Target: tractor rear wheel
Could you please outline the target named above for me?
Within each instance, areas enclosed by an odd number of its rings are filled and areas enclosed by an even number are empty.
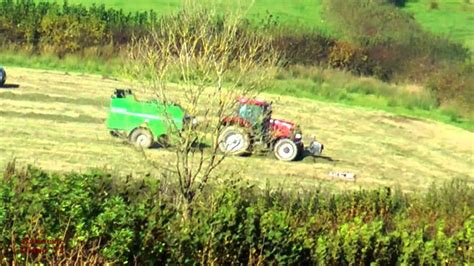
[[[130,137],[130,141],[136,146],[144,149],[149,148],[152,146],[153,142],[153,138],[152,134],[148,129],[144,128],[137,128],[131,133]]]
[[[274,153],[277,159],[278,159],[282,161],[292,161],[298,156],[299,152],[298,146],[292,140],[288,139],[284,138],[286,139],[282,139],[278,140],[274,146]]]
[[[220,151],[226,154],[231,155],[241,155],[245,154],[249,152],[250,142],[250,137],[248,133],[245,128],[240,127],[236,126],[229,126],[224,128],[219,135],[218,139],[219,147]]]

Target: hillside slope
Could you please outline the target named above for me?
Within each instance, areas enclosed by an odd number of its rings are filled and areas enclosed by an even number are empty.
[[[450,0],[432,1],[425,0],[423,1],[409,1],[404,9],[402,9],[414,15],[415,19],[426,29],[436,34],[441,34],[461,43],[462,43],[472,51],[474,51],[474,28],[472,24],[474,20],[474,3],[471,1],[458,0],[454,1]]]
[[[474,149],[474,133],[441,123],[399,117],[380,111],[354,108],[285,96],[262,95],[266,99],[273,100],[275,116],[298,121],[307,137],[315,133],[326,146],[325,157],[313,159],[308,157],[299,162],[288,163],[280,162],[271,157],[229,158],[225,161],[220,174],[227,176],[236,175],[262,185],[267,182],[295,188],[307,188],[322,186],[337,189],[355,189],[359,187],[386,185],[412,191],[419,191],[432,183],[454,178],[464,178],[474,183],[473,159]],[[122,81],[107,79],[96,76],[68,74],[57,72],[15,68],[8,68],[9,84],[18,84],[19,88],[0,88],[1,107],[0,112],[0,168],[15,157],[22,166],[29,163],[51,170],[84,170],[91,167],[119,168],[123,172],[144,172],[150,170],[140,154],[118,140],[110,137],[104,124],[110,96],[115,87],[131,87],[138,90],[136,85]],[[352,183],[331,180],[328,176],[329,171],[353,171],[357,176],[357,181]],[[158,160],[169,161],[173,151],[154,149],[146,153]],[[178,89],[170,93],[180,94]]]
[[[474,28],[469,26],[474,18],[474,3],[461,0],[440,0],[436,1],[424,0],[417,1],[407,1],[406,5],[402,10],[413,14],[416,20],[425,28],[434,33],[448,36],[454,40],[464,44],[472,51],[474,48]],[[321,17],[321,4],[322,0],[295,0],[291,1],[279,0],[245,0],[241,1],[211,1],[215,4],[219,5],[219,8],[229,8],[234,9],[240,6],[244,10],[254,2],[252,7],[248,11],[247,17],[255,21],[260,22],[266,19],[270,13],[278,22],[289,25],[303,25],[309,28],[315,27],[330,32],[326,23]],[[153,10],[160,15],[172,13],[181,7],[185,0],[156,0],[152,1],[146,0],[125,1],[121,0],[107,0],[99,2],[109,7],[120,9],[129,12]],[[82,4],[87,6],[99,3],[97,0],[69,0],[68,2],[72,4]],[[52,2],[63,2],[56,0],[45,0]]]

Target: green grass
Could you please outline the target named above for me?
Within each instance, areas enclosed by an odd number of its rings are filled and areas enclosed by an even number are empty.
[[[322,26],[320,13],[321,5],[321,0],[294,0],[290,1],[284,0],[257,0],[252,4],[252,0],[234,1],[221,0],[213,1],[204,0],[198,2],[212,2],[213,5],[217,5],[218,9],[227,8],[231,10],[238,8],[244,11],[248,10],[247,17],[252,20],[258,22],[267,17],[268,13],[272,14],[280,23],[292,25],[299,24],[309,27]],[[119,0],[107,0],[103,1],[91,0],[68,0],[72,4],[82,4],[87,6],[94,4],[102,3],[109,7],[121,9],[132,12],[153,10],[160,15],[169,14],[179,9],[187,1],[183,0],[137,0],[133,1]],[[51,3],[55,0],[49,0]],[[61,3],[63,1],[55,1]]]
[[[430,0],[420,0],[418,1],[409,1],[404,9],[408,12],[412,13],[417,21],[424,27],[430,31],[439,34],[447,36],[466,45],[471,51],[474,51],[474,2],[467,3],[463,0],[440,0],[436,1]],[[438,9],[430,9],[430,2],[438,2]]]
[[[404,9],[406,11],[413,14],[416,20],[423,26],[430,31],[439,34],[448,36],[457,41],[463,43],[472,50],[474,51],[474,27],[471,26],[474,22],[474,3],[467,3],[463,0],[419,0],[417,1],[409,1]],[[281,23],[287,25],[303,25],[307,28],[319,28],[326,31],[327,26],[321,18],[321,0],[256,0],[247,14],[247,17],[255,22],[261,22],[270,13]],[[99,3],[103,3],[108,7],[119,8],[125,11],[146,11],[152,9],[160,15],[172,13],[180,8],[185,0],[137,0],[133,1],[119,0],[106,0],[102,1],[92,0],[68,0],[72,4],[79,4],[90,5]],[[221,0],[219,1],[211,1],[221,8],[225,8],[234,9],[240,6],[243,10],[251,5],[251,0],[235,1],[229,1]],[[430,2],[438,2],[438,9],[430,9]]]
[[[428,99],[422,99],[418,98],[405,100],[399,98],[395,95],[391,97],[384,96],[378,92],[369,95],[359,92],[349,92],[343,87],[339,87],[331,88],[336,92],[332,94],[328,95],[323,92],[318,91],[321,87],[318,88],[313,85],[308,85],[313,89],[307,89],[308,87],[302,86],[297,89],[293,89],[290,84],[295,84],[295,80],[287,80],[268,90],[269,93],[312,99],[325,102],[336,102],[347,106],[356,107],[362,107],[377,110],[381,110],[401,116],[413,118],[424,118],[433,120],[456,126],[470,131],[474,131],[474,121],[464,118],[456,111],[439,109],[434,107],[429,108],[423,103]],[[330,87],[330,82],[324,84]],[[421,104],[416,102],[421,100]],[[284,84],[289,85],[286,88]],[[297,84],[302,84],[297,82]]]
[[[287,71],[280,72],[270,86],[267,92],[278,94],[295,96],[327,102],[337,102],[348,106],[368,108],[378,110],[383,110],[395,114],[408,117],[415,117],[426,118],[457,126],[474,132],[474,122],[472,119],[462,118],[460,114],[456,111],[437,108],[435,98],[423,87],[411,85],[395,85],[382,82],[373,78],[361,77],[357,77],[345,72],[335,70],[310,67],[300,67],[296,66]]]
[[[13,66],[33,68],[40,69],[55,70],[84,73],[97,74],[105,76],[115,76],[120,75],[120,70],[123,64],[121,58],[117,58],[106,60],[92,57],[86,58],[75,55],[67,55],[62,59],[57,56],[44,54],[42,55],[32,55],[22,52],[5,51],[5,50],[0,53],[0,63],[5,66]]]
[[[270,85],[266,92],[276,94],[287,95],[304,98],[313,99],[326,102],[337,102],[348,106],[369,108],[377,110],[383,110],[395,114],[410,117],[420,117],[434,120],[449,124],[469,130],[474,132],[474,121],[462,118],[458,112],[452,110],[448,111],[436,108],[434,98],[423,90],[412,93],[400,86],[391,85],[372,78],[360,78],[347,73],[336,70],[324,69],[313,67],[301,67],[297,66],[287,70],[280,71]],[[105,62],[98,59],[91,58],[81,59],[77,56],[68,56],[63,59],[51,55],[40,56],[9,52],[1,52],[0,61],[6,66],[11,66],[63,71],[70,72],[96,74],[105,77],[123,78],[123,62],[119,59],[110,59]]]

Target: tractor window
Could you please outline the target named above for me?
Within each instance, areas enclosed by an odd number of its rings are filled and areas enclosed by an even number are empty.
[[[249,122],[253,125],[257,124],[261,118],[262,112],[263,112],[261,107],[254,105],[242,105],[239,109],[239,116]]]

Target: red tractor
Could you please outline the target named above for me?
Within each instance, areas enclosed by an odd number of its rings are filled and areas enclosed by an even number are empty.
[[[230,155],[242,155],[251,153],[258,144],[268,150],[273,150],[277,159],[284,161],[292,161],[304,153],[304,145],[302,141],[302,133],[298,125],[290,121],[272,118],[272,108],[271,104],[264,101],[255,99],[239,98],[236,112],[232,116],[226,117],[222,120],[223,128],[218,138],[220,151]],[[309,153],[315,156],[320,155],[324,149],[324,145],[313,140],[310,144],[308,149]]]

